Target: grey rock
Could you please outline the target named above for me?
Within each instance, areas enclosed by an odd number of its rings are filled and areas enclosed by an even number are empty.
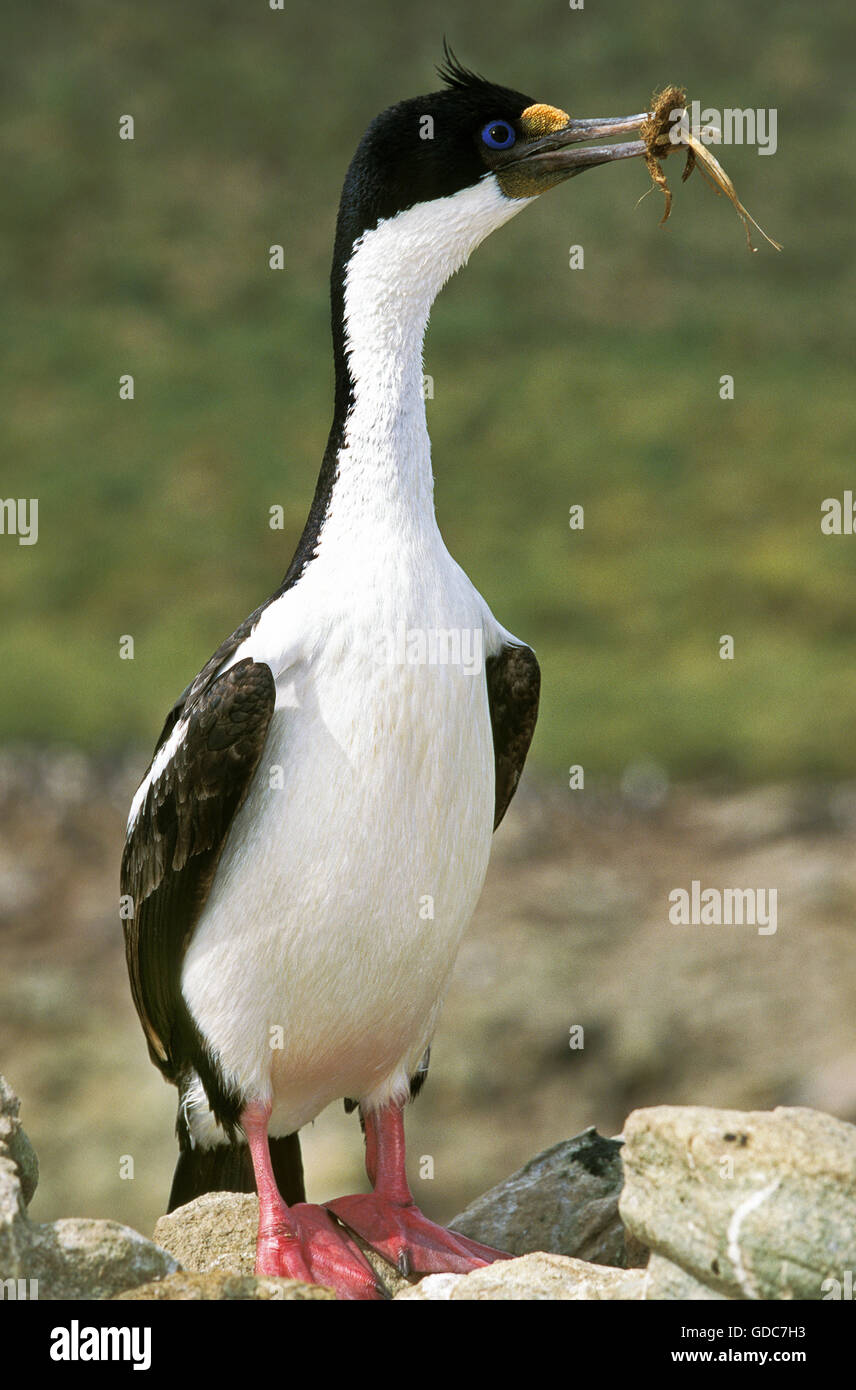
[[[9,1158],[17,1167],[21,1188],[22,1201],[25,1206],[31,1201],[37,1187],[39,1175],[38,1159],[30,1142],[19,1121],[20,1101],[4,1077],[0,1074],[0,1156]]]
[[[138,1233],[115,1222],[84,1219],[71,1219],[41,1224],[30,1223],[24,1207],[35,1190],[39,1169],[34,1151],[18,1121],[19,1100],[7,1082],[0,1077],[0,1279],[26,1282],[28,1296],[48,1300],[107,1298],[123,1290],[171,1274],[179,1268],[177,1261]]]
[[[24,1208],[20,1178],[17,1167],[10,1158],[0,1155],[0,1280],[18,1280],[26,1277],[26,1257],[30,1239],[30,1228]]]
[[[31,1229],[24,1207],[35,1189],[38,1178],[38,1167],[33,1150],[18,1121],[20,1102],[4,1077],[0,1076],[0,1279],[17,1281],[28,1278],[27,1259]]]
[[[473,1202],[449,1224],[453,1229],[475,1240],[516,1256],[534,1252],[550,1252],[604,1265],[623,1268],[644,1263],[648,1256],[634,1240],[628,1248],[618,1206],[623,1178],[620,1142],[602,1137],[592,1128],[539,1154],[510,1177]]]
[[[856,1267],[856,1128],[825,1114],[802,1108],[780,1108],[770,1112],[741,1112],[689,1107],[660,1107],[632,1113],[624,1129],[625,1184],[619,1207],[626,1226],[640,1241],[710,1289],[729,1297],[749,1299],[821,1299],[823,1281]]]
[[[397,1294],[396,1300],[415,1300],[442,1301],[473,1300],[546,1301],[640,1300],[643,1296],[645,1274],[644,1270],[621,1270],[594,1265],[583,1261],[547,1252],[536,1252],[508,1261],[501,1261],[464,1275],[446,1273],[427,1276],[414,1286]]]
[[[129,1290],[115,1296],[116,1301],[269,1301],[336,1300],[333,1291],[322,1286],[305,1284],[295,1280],[239,1274],[219,1270],[205,1273],[179,1271],[164,1279]]]
[[[647,1270],[647,1277],[644,1284],[644,1297],[646,1301],[729,1301],[727,1296],[700,1282],[680,1267],[656,1253],[652,1253]]]
[[[39,1300],[107,1299],[121,1292],[170,1275],[179,1269],[178,1261],[134,1230],[113,1221],[72,1218],[30,1227],[30,1245],[26,1255],[26,1274],[38,1280]]]

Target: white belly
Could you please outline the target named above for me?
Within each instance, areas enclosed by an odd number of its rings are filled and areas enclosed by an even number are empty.
[[[251,794],[233,824],[211,893],[185,960],[181,987],[201,1033],[215,1046],[223,1072],[244,1098],[272,1102],[271,1134],[292,1132],[344,1095],[371,1106],[407,1095],[407,1083],[432,1035],[461,937],[477,902],[487,866],[494,815],[494,754],[483,669],[469,675],[460,664],[402,664],[373,659],[364,641],[355,641],[352,614],[328,629],[319,655],[296,662],[278,681],[277,709]],[[447,619],[481,624],[485,606],[472,589]],[[378,621],[399,621],[400,613],[375,614]]]

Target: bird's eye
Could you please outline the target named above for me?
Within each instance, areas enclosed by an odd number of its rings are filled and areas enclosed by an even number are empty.
[[[514,128],[507,122],[503,120],[490,121],[482,130],[481,137],[484,144],[491,149],[498,150],[504,150],[509,148],[515,143],[516,135]]]

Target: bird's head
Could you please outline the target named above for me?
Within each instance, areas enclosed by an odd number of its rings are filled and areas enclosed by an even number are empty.
[[[558,107],[536,102],[521,92],[494,83],[464,68],[447,47],[444,63],[437,69],[446,86],[438,92],[402,101],[381,113],[368,127],[349,169],[343,192],[339,228],[339,254],[346,260],[357,238],[391,219],[400,219],[405,232],[404,214],[419,208],[421,215],[407,219],[407,234],[432,238],[439,258],[447,263],[448,274],[465,260],[475,245],[539,194],[593,166],[646,153],[642,141],[598,145],[591,142],[637,130],[646,119],[646,112],[620,118],[572,119]]]
[[[590,141],[639,129],[647,114],[601,120],[573,120],[556,107],[538,103],[523,93],[492,83],[462,67],[448,49],[439,72],[446,85],[440,92],[399,102],[379,115],[369,126],[348,169],[340,204],[331,280],[332,326],[336,367],[336,420],[340,420],[357,393],[358,383],[383,372],[393,396],[401,372],[419,370],[421,340],[432,302],[446,280],[462,266],[482,240],[549,188],[596,165],[645,153],[644,142],[592,145]]]

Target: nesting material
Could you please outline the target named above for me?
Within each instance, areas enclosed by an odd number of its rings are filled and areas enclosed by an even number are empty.
[[[650,115],[639,130],[646,147],[645,161],[653,183],[663,191],[665,206],[660,226],[667,221],[671,212],[673,196],[661,162],[678,148],[686,149],[686,161],[682,176],[683,183],[696,167],[717,194],[724,193],[735,208],[745,227],[748,249],[753,252],[758,249],[752,245],[750,223],[777,250],[782,250],[781,245],[768,236],[738,199],[733,183],[720,163],[711,153],[701,137],[702,131],[696,126],[690,131],[684,123],[670,119],[672,111],[687,109],[686,89],[671,85],[653,96]]]

